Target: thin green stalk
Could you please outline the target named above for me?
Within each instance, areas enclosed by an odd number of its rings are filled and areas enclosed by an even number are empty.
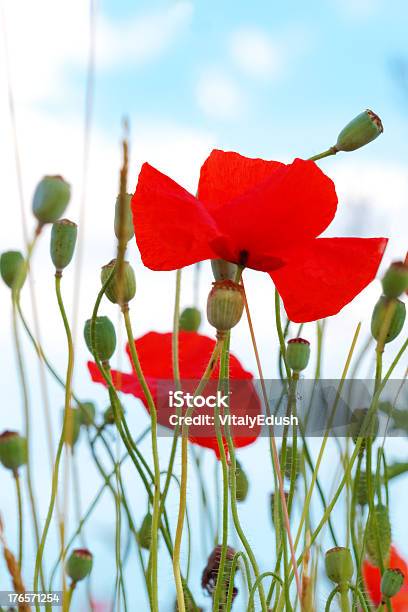
[[[309,157],[308,160],[312,161],[316,161],[327,157],[335,155],[338,153],[338,149],[334,146],[333,146],[328,149],[316,155]]]
[[[151,558],[151,585],[152,607],[152,612],[158,612],[158,580],[157,576],[158,548],[158,535],[160,516],[160,470],[157,437],[157,414],[156,407],[143,373],[138,356],[135,344],[128,308],[124,307],[122,309],[129,344],[132,363],[146,399],[148,406],[151,419],[151,431],[152,449],[154,469],[154,491],[153,502],[152,525]]]
[[[62,298],[60,289],[61,277],[59,273],[55,274],[55,288],[58,303],[66,334],[68,351],[68,359],[66,375],[64,416],[62,429],[55,459],[54,467],[52,475],[51,494],[48,510],[38,551],[36,556],[34,576],[34,590],[38,591],[38,580],[39,570],[42,560],[46,540],[51,521],[58,489],[58,480],[60,460],[69,427],[70,413],[71,388],[74,358],[74,351],[71,333]],[[39,612],[39,607],[37,602],[36,607],[37,612]],[[63,538],[61,549],[64,551]],[[61,560],[64,561],[64,556]]]
[[[325,608],[325,612],[330,612],[331,603],[332,603],[335,597],[339,592],[339,588],[337,585],[331,592],[326,602]]]
[[[20,572],[21,572],[23,560],[23,514],[22,497],[21,490],[20,477],[17,470],[13,473],[16,487],[17,506],[18,526],[18,542],[18,563]]]
[[[251,592],[252,586],[251,572],[248,560],[244,553],[241,550],[235,553],[232,561],[231,568],[226,606],[225,612],[230,612],[232,607],[233,601],[233,591],[235,576],[238,566],[239,559],[242,558],[245,568],[246,573],[245,574],[248,592]],[[248,612],[252,612],[253,608],[253,602],[251,606],[248,601]]]
[[[258,589],[262,581],[267,577],[271,577],[283,587],[283,582],[279,575],[275,572],[271,571],[267,571],[259,575],[255,581],[250,593],[248,605],[248,608],[251,608],[253,605],[254,598],[256,590]]]
[[[177,597],[178,612],[186,612],[184,597],[183,586],[180,569],[180,563],[181,545],[186,507],[188,468],[188,427],[184,420],[182,428],[181,453],[181,472],[180,489],[179,508],[173,553],[173,569],[176,587]],[[194,395],[196,396],[202,393],[218,362],[219,356],[222,349],[223,339],[218,339],[205,371]],[[188,408],[185,417],[192,415],[194,408]]]

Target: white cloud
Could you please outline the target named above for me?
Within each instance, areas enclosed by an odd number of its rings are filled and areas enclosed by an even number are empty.
[[[236,119],[242,114],[245,108],[245,97],[243,92],[234,79],[223,70],[218,68],[207,68],[199,77],[196,87],[196,97],[199,108],[210,117],[221,119]]]
[[[272,78],[279,74],[282,68],[283,59],[282,54],[282,49],[274,42],[270,36],[261,30],[253,28],[245,28],[232,32],[229,43],[229,51],[234,61],[241,70],[251,76],[259,78]]]
[[[190,23],[193,11],[192,2],[181,1],[170,5],[167,9],[124,20],[120,22],[105,19],[101,19],[98,25],[97,51],[98,63],[104,67],[124,63],[128,65],[137,65],[153,59],[162,54],[171,44],[175,42],[183,29]]]

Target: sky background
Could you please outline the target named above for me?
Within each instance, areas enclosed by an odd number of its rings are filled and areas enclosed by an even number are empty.
[[[15,110],[25,212],[29,235],[35,227],[30,212],[32,192],[43,174],[62,174],[72,185],[73,198],[67,216],[78,222],[83,197],[87,208],[80,230],[82,259],[69,267],[63,281],[64,294],[70,313],[74,303],[74,279],[80,269],[80,297],[76,320],[76,355],[75,385],[84,397],[94,398],[102,410],[106,404],[105,392],[91,384],[84,366],[87,356],[81,333],[84,320],[89,317],[99,285],[99,268],[114,256],[113,207],[117,192],[122,117],[130,119],[130,190],[134,189],[141,162],[148,161],[194,193],[201,164],[213,147],[238,151],[245,155],[286,161],[320,152],[334,143],[341,128],[361,110],[370,107],[383,119],[385,134],[364,149],[320,162],[323,170],[335,180],[340,203],[338,214],[327,235],[390,236],[384,264],[406,255],[408,216],[408,80],[404,62],[408,60],[406,33],[408,6],[404,1],[366,0],[334,0],[299,2],[168,1],[164,2],[123,1],[95,3],[95,59],[88,170],[84,176],[84,108],[90,38],[90,3],[80,0],[1,1],[0,94],[0,251],[24,247],[8,92],[10,82]],[[151,329],[168,332],[171,328],[175,273],[155,273],[143,268],[135,244],[130,245],[129,256],[137,271],[138,293],[132,312],[136,336]],[[53,295],[53,271],[49,256],[49,229],[45,230],[36,250],[32,267],[44,347],[60,371],[64,371],[65,353],[64,333]],[[44,406],[48,405],[56,428],[64,396],[50,380],[45,394],[40,390],[38,367],[29,344],[25,348],[30,380],[30,398],[34,423],[34,455],[39,503],[44,516],[48,496],[49,468],[44,432]],[[358,320],[363,320],[361,344],[368,332],[370,313],[381,289],[377,280],[329,323],[323,375],[338,377]],[[3,284],[0,288],[0,383],[3,400],[0,409],[0,429],[22,427],[21,404],[14,362],[9,294]],[[276,376],[276,338],[273,323],[273,287],[267,274],[248,272],[246,282],[266,377]],[[250,521],[255,510],[267,526],[267,497],[271,488],[270,466],[259,471],[259,457],[266,457],[265,439],[240,454],[251,477],[253,493],[242,511],[242,519],[264,564],[270,556],[264,546],[265,534]],[[112,539],[115,531],[108,495],[86,535],[98,555],[94,580],[99,599],[109,599],[108,577],[113,575]],[[6,519],[11,542],[14,526],[14,493],[11,480],[3,472],[0,476],[0,509]],[[84,479],[82,492],[84,508],[96,489],[96,479],[84,441],[77,450]],[[233,350],[249,370],[256,371],[247,328],[242,323],[233,335]],[[396,502],[392,508],[395,538],[408,555],[408,534],[403,505]],[[130,424],[140,432],[148,421],[137,400],[127,400]],[[170,610],[173,595],[167,560],[162,565],[164,609]],[[182,305],[191,305],[193,270],[187,269],[183,276]],[[206,263],[201,274],[200,302],[203,306],[212,279]],[[196,555],[193,570],[197,581],[205,558],[198,539],[193,537]],[[136,482],[131,492],[139,520],[146,507]],[[407,456],[407,444],[393,441],[389,456]],[[134,602],[145,606],[144,593],[134,582],[131,593]],[[34,321],[27,286],[22,302],[29,321]],[[117,310],[104,302],[101,312],[117,318]],[[117,363],[128,369],[125,353],[117,351]],[[303,334],[314,342],[314,325],[307,325]],[[398,496],[407,492],[407,480],[399,480]],[[212,457],[206,455],[209,479],[213,477]],[[170,499],[170,511],[176,511],[176,490]],[[27,553],[27,575],[31,575],[32,555]],[[162,441],[162,457],[166,457],[166,441]],[[329,586],[322,585],[322,602]],[[57,541],[50,536],[50,552]],[[206,323],[201,331],[212,334]],[[395,354],[397,341],[388,354]],[[331,472],[330,462],[322,469]]]

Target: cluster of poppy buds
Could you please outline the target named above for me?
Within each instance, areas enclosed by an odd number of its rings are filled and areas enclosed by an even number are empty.
[[[407,260],[405,262],[399,261],[392,263],[386,272],[382,280],[383,295],[380,298],[374,308],[371,321],[371,331],[374,338],[377,342],[388,343],[392,341],[398,336],[402,329],[406,318],[406,308],[405,303],[400,300],[400,296],[407,292],[408,288],[408,265]]]

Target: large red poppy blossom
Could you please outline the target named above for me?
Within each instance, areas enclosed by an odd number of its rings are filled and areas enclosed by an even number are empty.
[[[150,332],[135,341],[141,365],[156,404],[158,415],[158,422],[165,427],[173,428],[169,420],[170,415],[176,414],[176,408],[169,409],[168,392],[174,389],[172,362],[172,333]],[[215,340],[194,332],[179,331],[179,361],[183,392],[193,393],[207,365],[215,345]],[[231,386],[230,413],[239,417],[260,415],[260,402],[252,381],[253,375],[244,369],[237,358],[230,355],[230,382]],[[134,371],[127,373],[112,371],[113,382],[118,390],[132,395],[140,399],[148,410],[146,399]],[[219,458],[219,449],[213,425],[205,425],[193,424],[189,430],[189,440],[200,446],[213,449]],[[247,446],[256,440],[260,432],[259,423],[250,429],[247,425],[232,424],[231,433],[236,447]],[[216,393],[219,373],[218,365],[212,375],[211,380],[201,395],[207,397]],[[89,361],[88,366],[93,381],[106,384],[95,363]],[[205,406],[195,409],[194,415],[214,415],[214,409]],[[130,360],[129,345],[127,351]]]
[[[405,577],[403,585],[398,594],[391,599],[393,612],[407,612],[408,608],[408,566],[405,560],[399,554],[394,546],[391,546],[390,559],[389,567],[393,569],[399,569],[403,572]],[[363,574],[365,585],[371,601],[375,606],[379,606],[381,602],[381,591],[380,587],[381,581],[381,576],[379,568],[372,565],[366,560],[363,565]]]
[[[315,320],[335,314],[367,286],[375,276],[387,242],[385,238],[318,238],[334,218],[337,206],[337,198],[333,182],[311,161],[296,159],[290,164],[243,157],[237,153],[214,150],[201,168],[197,197],[193,196],[171,179],[146,163],[142,166],[132,204],[136,239],[144,264],[154,270],[173,270],[207,259],[219,258],[269,273],[281,296],[290,319],[297,322]]]

